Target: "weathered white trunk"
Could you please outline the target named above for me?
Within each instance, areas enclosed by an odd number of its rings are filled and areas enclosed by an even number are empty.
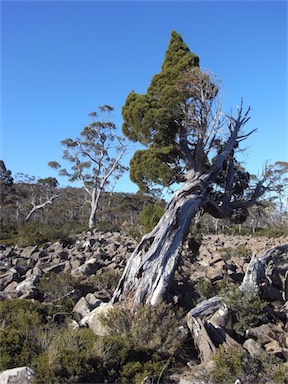
[[[283,245],[275,247],[266,251],[263,255],[258,257],[254,255],[251,260],[247,269],[241,285],[239,290],[254,292],[255,294],[259,294],[261,284],[263,285],[266,280],[265,286],[268,282],[268,284],[273,284],[273,274],[277,274],[282,275],[282,279],[283,289],[283,300],[288,301],[288,243]]]
[[[201,177],[187,183],[179,190],[175,194],[168,206],[165,213],[155,228],[148,234],[144,236],[129,260],[115,292],[111,300],[112,303],[125,300],[126,305],[133,307],[141,303],[151,304],[153,305],[161,301],[167,293],[167,289],[174,275],[174,272],[177,266],[182,244],[185,239],[188,232],[191,221],[201,206],[207,201],[201,187]]]
[[[97,218],[97,212],[99,204],[99,202],[102,190],[100,189],[96,194],[96,189],[94,189],[91,198],[91,209],[89,217],[89,229],[91,229],[95,227],[96,226]]]
[[[261,194],[263,181],[259,182],[254,193],[248,203],[244,202],[231,201],[231,188],[233,180],[233,173],[229,174],[226,184],[227,194],[220,205],[216,202],[211,201],[208,190],[223,168],[223,162],[231,156],[238,139],[243,140],[247,135],[238,136],[240,129],[248,120],[249,108],[242,118],[242,104],[237,119],[230,118],[229,130],[230,135],[222,149],[217,155],[208,173],[203,175],[195,166],[187,170],[187,182],[174,195],[163,216],[155,227],[149,234],[144,236],[129,260],[122,276],[111,300],[112,304],[119,301],[125,301],[125,305],[133,308],[139,304],[150,304],[154,305],[164,299],[178,263],[182,245],[187,235],[191,221],[202,206],[206,211],[215,217],[230,217],[234,210],[250,207]]]
[[[31,217],[35,211],[42,209],[47,205],[50,204],[50,205],[52,204],[54,199],[55,199],[60,196],[56,194],[49,198],[43,203],[36,205],[36,204],[32,202],[33,207],[32,208],[25,218],[25,222],[28,222]]]
[[[210,361],[214,353],[221,344],[226,351],[232,347],[236,347],[240,348],[240,346],[226,331],[226,326],[230,320],[230,315],[228,307],[224,303],[223,298],[219,296],[215,296],[198,304],[198,305],[187,313],[187,325],[190,330],[195,345],[199,352],[199,357],[202,363]]]

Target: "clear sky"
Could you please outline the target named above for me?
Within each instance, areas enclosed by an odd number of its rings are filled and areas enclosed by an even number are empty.
[[[153,75],[160,71],[172,30],[176,30],[182,37],[190,49],[200,57],[200,66],[218,74],[223,83],[225,95],[225,112],[235,108],[243,96],[245,105],[252,108],[251,117],[247,129],[259,129],[247,141],[246,166],[251,173],[259,173],[266,161],[288,161],[287,92],[287,1],[133,1],[1,1],[1,38],[2,54],[1,64],[2,94],[1,117],[1,158],[13,175],[21,172],[41,178],[51,176],[57,177],[61,185],[67,184],[47,164],[51,159],[61,162],[62,154],[60,141],[69,137],[76,138],[84,126],[90,122],[88,114],[104,103],[114,106],[114,121],[121,131],[121,108],[129,92],[145,93]],[[128,174],[118,186],[118,191],[137,192],[137,186],[131,183]],[[132,142],[125,160],[128,164],[136,148]]]

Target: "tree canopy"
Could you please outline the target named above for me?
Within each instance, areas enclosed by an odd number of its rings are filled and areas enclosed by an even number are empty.
[[[123,119],[123,132],[130,140],[141,143],[147,147],[146,149],[137,151],[130,163],[130,176],[132,181],[138,184],[141,191],[151,191],[151,183],[167,186],[181,178],[180,154],[179,149],[175,145],[176,138],[179,134],[183,113],[179,107],[181,103],[185,101],[187,95],[177,88],[176,84],[189,69],[199,67],[199,58],[193,53],[189,49],[181,37],[177,32],[173,31],[171,35],[171,39],[166,53],[161,72],[153,77],[146,94],[138,94],[133,91],[128,95],[126,102],[122,109]]]
[[[101,195],[109,186],[113,190],[116,183],[126,169],[121,163],[122,158],[126,152],[126,147],[123,138],[116,134],[116,125],[109,120],[108,115],[114,108],[108,105],[99,106],[100,115],[95,112],[90,112],[91,123],[82,130],[79,137],[75,139],[67,138],[61,142],[63,149],[63,159],[71,163],[71,170],[63,169],[57,161],[51,161],[47,164],[53,168],[59,170],[59,175],[68,177],[70,182],[80,181],[88,197],[88,202],[90,203],[91,209],[89,220],[89,228],[95,227],[96,223],[96,215]]]
[[[283,178],[282,170],[286,167],[280,167],[280,171],[275,173],[275,166],[267,166],[258,180],[252,177],[238,160],[238,155],[243,149],[243,142],[256,130],[250,129],[247,134],[244,130],[250,119],[250,107],[245,109],[242,99],[235,112],[225,113],[223,108],[220,82],[215,75],[199,68],[199,59],[189,51],[179,34],[173,31],[161,73],[153,77],[146,94],[138,95],[134,92],[130,93],[123,108],[123,133],[131,139],[145,145],[146,149],[137,151],[131,161],[130,176],[144,192],[151,192],[156,184],[168,187],[177,182],[181,184],[166,207],[164,214],[151,232],[143,237],[128,262],[111,302],[125,301],[132,307],[145,303],[154,305],[167,297],[167,293],[181,254],[181,248],[189,232],[191,222],[197,214],[207,213],[216,218],[226,218],[234,223],[243,224],[249,215],[248,209],[260,203],[266,193],[279,190],[279,180]]]

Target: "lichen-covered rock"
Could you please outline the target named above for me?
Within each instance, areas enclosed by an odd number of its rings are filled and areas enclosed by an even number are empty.
[[[34,376],[34,372],[31,368],[24,366],[25,367],[20,367],[7,370],[0,372],[0,383],[3,384],[27,384],[32,381],[32,380]]]

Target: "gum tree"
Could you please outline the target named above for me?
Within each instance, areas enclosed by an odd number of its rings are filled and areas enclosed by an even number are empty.
[[[179,183],[179,188],[167,205],[163,216],[153,230],[142,238],[127,264],[111,302],[125,301],[127,305],[133,307],[139,303],[156,304],[167,296],[169,285],[173,277],[181,251],[181,247],[188,233],[191,221],[198,211],[206,212],[216,218],[228,218],[235,223],[243,223],[248,215],[248,208],[255,204],[262,195],[272,188],[271,173],[269,168],[259,180],[252,179],[237,160],[241,145],[253,131],[244,134],[243,128],[249,120],[250,108],[244,110],[242,101],[235,115],[224,113],[222,109],[220,87],[214,76],[208,72],[200,70],[198,57],[191,53],[179,34],[172,32],[171,38],[162,67],[161,73],[154,76],[145,95],[130,92],[123,108],[123,132],[129,139],[144,144],[146,148],[135,153],[130,163],[130,171],[131,179],[138,184],[139,188],[148,193],[152,191],[155,185],[170,186]]]
[[[54,161],[48,162],[51,167],[58,170],[60,176],[67,176],[71,182],[80,181],[85,191],[91,208],[89,218],[89,228],[95,227],[97,220],[97,211],[102,193],[107,190],[108,186],[113,188],[120,177],[126,169],[121,163],[121,161],[126,152],[126,147],[123,138],[116,134],[116,126],[108,118],[109,113],[114,110],[111,106],[106,105],[99,107],[100,112],[100,116],[95,112],[88,114],[93,121],[81,131],[80,136],[74,140],[70,138],[66,139],[61,142],[63,149],[63,159],[71,163],[71,167],[70,171],[64,168],[57,162]]]

